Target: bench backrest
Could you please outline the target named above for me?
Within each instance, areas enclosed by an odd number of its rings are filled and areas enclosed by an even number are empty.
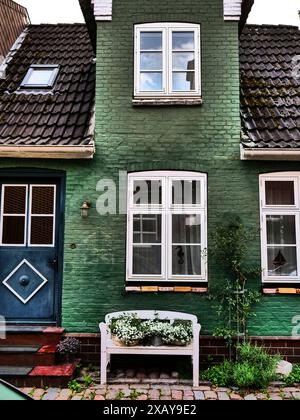
[[[143,310],[143,311],[136,310],[134,311],[127,311],[111,313],[106,315],[105,320],[106,324],[110,324],[111,320],[125,314],[135,314],[141,319],[146,319],[153,320],[151,319],[170,320],[189,320],[193,323],[194,327],[198,321],[196,316],[190,314],[177,312],[165,311],[147,311]]]

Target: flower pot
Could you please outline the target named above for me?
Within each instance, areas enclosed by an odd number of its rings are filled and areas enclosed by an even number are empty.
[[[155,336],[153,337],[152,337],[151,341],[151,345],[156,347],[161,346],[163,346],[163,342],[161,336]]]
[[[119,347],[133,347],[138,345],[139,344],[139,340],[136,340],[129,344],[127,344],[125,343],[116,336],[112,336],[112,341],[114,344],[115,345]]]

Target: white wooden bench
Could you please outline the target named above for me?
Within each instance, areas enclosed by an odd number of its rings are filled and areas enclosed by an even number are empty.
[[[155,356],[158,355],[191,356],[193,365],[193,386],[199,386],[199,338],[201,327],[196,316],[184,313],[163,311],[152,311],[130,311],[111,313],[106,315],[105,319],[105,323],[100,323],[99,326],[101,334],[101,384],[103,385],[107,383],[107,367],[110,362],[110,358],[112,354],[128,354],[151,355]],[[109,327],[112,319],[117,318],[124,314],[135,314],[141,319],[150,320],[154,319],[169,320],[189,320],[192,322],[193,330],[193,339],[190,345],[186,346],[142,346],[140,345],[131,347],[121,346],[117,346],[112,340],[111,333]]]

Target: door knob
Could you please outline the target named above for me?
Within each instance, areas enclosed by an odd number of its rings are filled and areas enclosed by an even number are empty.
[[[25,287],[29,284],[30,280],[30,278],[28,276],[24,275],[25,276],[21,276],[19,279],[19,282],[21,286]]]

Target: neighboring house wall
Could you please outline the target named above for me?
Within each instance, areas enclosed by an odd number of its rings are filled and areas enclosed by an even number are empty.
[[[0,56],[5,57],[14,43],[25,27],[25,26],[29,24],[29,17],[26,8],[23,7],[11,0],[0,0]]]

